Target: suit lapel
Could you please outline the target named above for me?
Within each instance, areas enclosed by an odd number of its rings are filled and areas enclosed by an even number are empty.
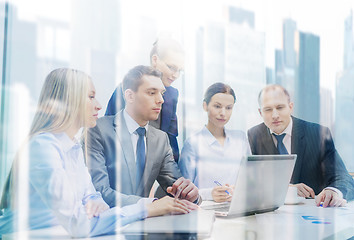
[[[130,181],[133,192],[135,190],[136,182],[136,166],[134,156],[134,152],[132,144],[131,137],[126,125],[123,115],[123,110],[116,115],[114,122],[114,128],[116,132],[117,136],[118,139],[121,144],[121,148],[124,156],[124,160],[128,168],[128,172],[130,176]],[[126,184],[128,183],[123,183]]]
[[[291,153],[293,154],[297,154],[297,158],[293,173],[292,180],[292,182],[296,182],[300,178],[301,168],[303,161],[304,155],[306,148],[306,143],[304,138],[305,136],[305,132],[304,125],[296,118],[292,117],[293,121],[292,135],[291,140],[292,144],[291,149]]]

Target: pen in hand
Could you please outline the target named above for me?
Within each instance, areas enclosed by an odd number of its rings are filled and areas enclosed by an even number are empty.
[[[219,186],[222,186],[222,184],[216,180],[215,179],[214,183]],[[231,195],[226,189],[225,191],[226,193],[231,196]]]

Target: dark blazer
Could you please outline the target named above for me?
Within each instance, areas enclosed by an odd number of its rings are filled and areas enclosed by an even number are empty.
[[[173,153],[174,158],[177,163],[179,156],[179,149],[177,140],[178,132],[178,125],[176,113],[177,108],[178,96],[179,95],[178,90],[170,86],[171,87],[166,87],[166,91],[163,96],[164,102],[162,105],[161,114],[161,120],[160,129],[167,133]],[[107,116],[114,115],[125,107],[125,101],[123,96],[122,87],[120,83],[113,93],[108,103],[107,108],[105,114]]]
[[[142,180],[136,189],[136,167],[135,160],[131,138],[124,119],[123,110],[114,116],[106,116],[98,119],[96,127],[88,130],[87,143],[87,157],[86,162],[95,188],[100,191],[104,199],[110,207],[116,206],[117,198],[120,206],[130,205],[135,203],[142,197],[148,197],[154,181],[158,181],[163,190],[172,185],[178,178],[182,176],[176,163],[173,158],[171,147],[169,146],[167,134],[149,125],[146,135],[146,143],[147,147],[146,158],[146,164]]]
[[[315,194],[319,194],[325,187],[334,187],[340,190],[346,200],[350,200],[354,199],[354,182],[351,176],[349,175],[345,166],[334,145],[330,131],[327,127],[322,126],[318,124],[307,122],[292,116],[293,122],[291,141],[291,154],[297,154],[297,158],[291,180],[291,184],[304,183],[313,189]],[[262,123],[248,130],[248,137],[252,153],[255,155],[262,155],[279,154],[268,128],[264,123]]]

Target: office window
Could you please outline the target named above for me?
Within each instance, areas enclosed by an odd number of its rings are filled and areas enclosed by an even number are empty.
[[[54,69],[61,67],[77,68],[92,76],[97,92],[97,98],[103,107],[99,114],[100,118],[104,114],[109,98],[128,70],[137,65],[150,65],[149,55],[152,45],[159,36],[169,36],[181,42],[186,53],[184,74],[172,85],[179,90],[179,101],[177,109],[179,131],[178,142],[181,150],[186,139],[207,124],[207,116],[202,106],[204,92],[214,82],[225,82],[235,90],[237,100],[227,128],[241,130],[246,133],[248,129],[262,122],[258,109],[258,93],[267,84],[279,84],[288,89],[294,104],[294,116],[326,126],[330,129],[337,149],[350,173],[354,171],[354,126],[353,122],[354,110],[354,22],[353,1],[323,2],[318,6],[312,1],[298,1],[291,4],[287,1],[233,1],[223,0],[219,1],[187,0],[176,1],[110,0],[19,0],[0,2],[0,69],[1,73],[0,110],[0,150],[0,188],[1,192],[16,152],[25,138],[33,117],[42,85],[47,74]]]

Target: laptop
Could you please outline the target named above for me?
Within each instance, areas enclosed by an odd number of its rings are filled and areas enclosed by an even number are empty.
[[[285,199],[295,163],[297,155],[253,155],[243,159],[241,164],[235,185],[234,193],[231,202],[220,204],[214,204],[202,207],[207,210],[215,210],[216,216],[227,217],[235,217],[267,212],[275,210],[284,204]]]
[[[195,210],[187,214],[177,215],[168,215],[156,217],[148,218],[144,220],[135,222],[130,224],[119,231],[125,235],[149,235],[155,237],[150,239],[159,239],[157,238],[166,239],[169,237],[173,237],[175,239],[179,237],[183,238],[187,236],[209,237],[211,233],[214,221],[215,221],[215,216],[213,211],[206,211],[202,209],[198,210]]]

